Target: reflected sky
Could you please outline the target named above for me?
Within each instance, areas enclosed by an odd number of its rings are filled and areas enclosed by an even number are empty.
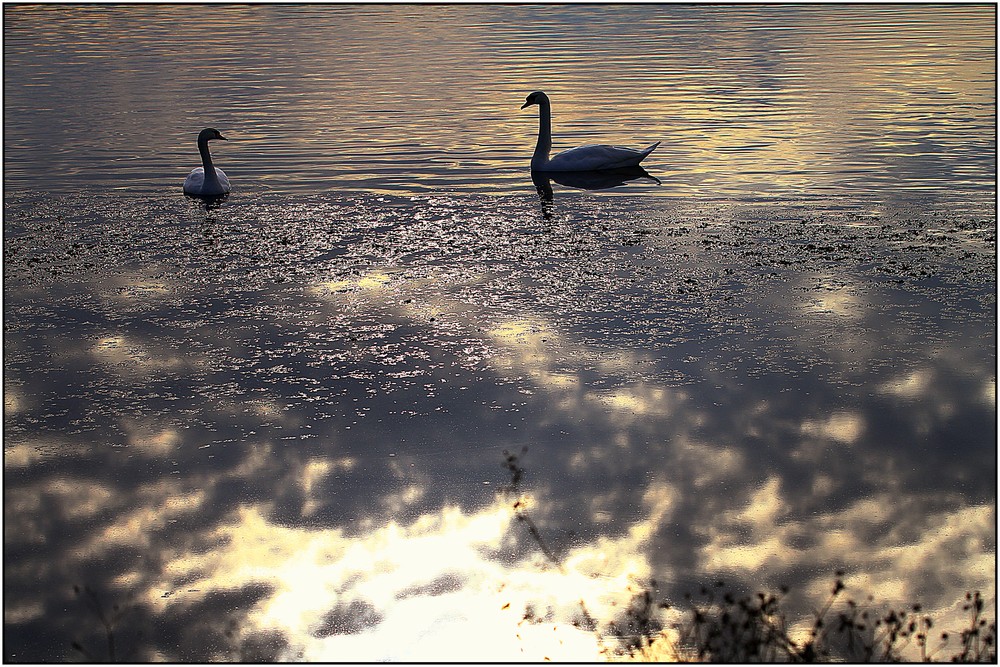
[[[658,595],[673,601],[717,578],[751,589],[791,585],[790,603],[804,611],[828,590],[834,569],[843,568],[857,595],[906,604],[918,600],[945,625],[967,589],[995,590],[995,240],[993,211],[881,210],[871,201],[822,209],[813,203],[770,205],[661,199],[556,200],[546,216],[535,193],[518,197],[330,198],[234,200],[208,212],[182,197],[136,200],[84,195],[62,201],[8,195],[5,296],[5,657],[12,660],[73,660],[72,641],[100,658],[105,636],[84,585],[106,609],[120,604],[115,657],[173,660],[596,659],[616,648],[606,625],[654,578]]]
[[[169,6],[5,6],[5,185],[8,189],[67,192],[87,184],[127,192],[164,192],[198,163],[194,137],[205,125],[222,128],[231,142],[216,149],[217,160],[243,192],[520,192],[538,123],[519,107],[526,93],[541,88],[553,98],[555,150],[592,142],[641,146],[664,142],[644,165],[671,187],[632,183],[623,191],[660,196],[756,196],[847,195],[875,190],[950,197],[956,187],[995,193],[995,7],[987,5],[862,5],[854,7],[807,5],[782,6],[580,5],[455,6],[357,5],[217,5],[199,12]]]
[[[964,592],[978,588],[995,607],[996,396],[995,7],[983,5],[509,5],[262,5],[4,5],[4,657],[6,661],[123,660],[152,661],[594,660],[613,656],[621,644],[610,629],[636,593],[648,589],[671,604],[719,578],[746,592],[789,585],[789,613],[808,614],[842,568],[851,594],[898,606],[920,601],[940,627],[958,631]],[[527,171],[538,119],[518,107],[537,88],[553,99],[555,150],[583,143],[662,144],[637,173],[533,177]],[[232,196],[209,207],[181,196],[182,179],[197,162],[195,136],[209,124],[230,138],[212,151],[235,185]],[[116,636],[110,656],[105,620]]]

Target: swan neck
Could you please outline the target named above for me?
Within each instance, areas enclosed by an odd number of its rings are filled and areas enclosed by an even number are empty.
[[[217,181],[217,176],[214,167],[209,148],[208,141],[199,139],[198,145],[204,170],[206,182],[213,181]]]
[[[531,162],[531,166],[535,168],[539,167],[548,162],[552,144],[551,137],[551,107],[549,101],[546,99],[539,103],[539,127],[538,138],[534,153]]]

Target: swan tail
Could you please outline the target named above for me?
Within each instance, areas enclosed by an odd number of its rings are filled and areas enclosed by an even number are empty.
[[[650,154],[659,146],[661,142],[657,141],[639,152],[641,156],[639,159],[640,161],[645,158]]]

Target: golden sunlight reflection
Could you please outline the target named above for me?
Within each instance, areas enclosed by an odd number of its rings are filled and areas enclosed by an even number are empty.
[[[357,459],[353,457],[341,457],[337,459],[316,457],[306,463],[302,472],[301,486],[305,497],[305,503],[302,509],[303,516],[311,516],[321,504],[320,499],[316,498],[317,484],[332,473],[350,471],[357,465]]]
[[[712,445],[683,436],[677,438],[675,445],[679,460],[695,471],[695,475],[691,482],[695,489],[702,489],[715,484],[737,479],[743,470],[744,462],[744,455],[735,448],[731,447]]]
[[[115,294],[119,298],[123,299],[138,300],[162,297],[172,293],[172,289],[163,281],[140,280],[132,280],[119,285]]]
[[[127,514],[82,546],[81,549],[85,554],[90,546],[90,553],[97,553],[103,549],[119,547],[137,547],[148,550],[152,545],[150,540],[142,538],[136,539],[136,535],[140,536],[151,530],[163,529],[167,523],[175,521],[173,517],[193,513],[203,504],[204,492],[194,492],[185,496],[167,495],[168,489],[158,489],[165,502],[163,506],[154,508],[142,508]]]
[[[163,554],[163,575],[138,595],[154,609],[191,605],[215,593],[267,581],[274,591],[255,606],[239,633],[279,630],[289,638],[288,659],[311,661],[445,660],[487,655],[496,660],[559,660],[588,661],[602,659],[603,640],[566,620],[580,617],[581,609],[601,624],[613,619],[640,583],[654,574],[648,557],[665,525],[675,519],[679,491],[666,481],[652,481],[643,495],[643,511],[622,535],[573,545],[556,568],[539,554],[518,563],[504,563],[488,555],[504,544],[511,530],[522,530],[510,501],[502,498],[472,514],[450,506],[405,525],[390,521],[361,534],[278,525],[265,519],[266,505],[244,505],[208,535],[213,550],[194,550],[184,545]],[[742,509],[725,511],[700,529],[708,539],[699,554],[709,571],[750,575],[824,562],[834,553],[844,566],[866,574],[848,578],[847,585],[872,592],[878,601],[910,599],[929,563],[939,576],[970,577],[988,591],[995,558],[983,541],[989,533],[994,511],[986,506],[938,512],[929,517],[932,529],[904,537],[906,513],[887,498],[862,499],[840,511],[805,519],[795,518],[777,477],[770,477],[748,496]],[[204,496],[196,491],[179,497],[163,485],[144,491],[146,509],[127,515],[79,553],[134,544],[149,527],[198,510]],[[109,494],[93,486],[47,490],[85,499],[78,511],[98,512]],[[828,572],[809,584],[818,599],[825,598]],[[134,571],[122,572],[121,581],[140,584]],[[323,464],[309,473],[314,478],[329,468]],[[8,500],[21,504],[29,498],[16,495]],[[10,613],[25,615],[32,611],[18,608]],[[528,609],[535,615],[533,622],[524,620]]]
[[[604,411],[614,414],[616,421],[630,421],[652,416],[666,417],[674,413],[687,396],[685,392],[640,382],[610,390],[587,386],[580,377],[580,368],[588,364],[608,375],[625,372],[638,365],[640,357],[636,352],[622,351],[610,354],[594,350],[585,345],[574,343],[550,324],[538,319],[522,318],[501,323],[488,331],[490,338],[506,353],[493,358],[493,363],[500,372],[524,373],[538,387],[563,396],[560,406],[563,410],[585,411],[590,406],[597,406]]]
[[[14,445],[5,445],[3,456],[5,469],[22,468],[29,466],[41,460],[43,457],[37,448],[24,444],[18,444]]]
[[[19,443],[11,442],[5,442],[4,449],[4,470],[11,470],[26,467],[49,460],[59,455],[84,456],[88,450],[87,445],[77,442],[67,441],[55,438],[35,438],[28,442]]]
[[[43,602],[39,600],[37,601],[17,601],[4,604],[4,623],[12,624],[26,622],[43,617],[45,611]]]
[[[813,298],[805,304],[808,310],[818,313],[827,313],[842,317],[859,318],[864,314],[860,307],[861,303],[855,295],[842,291],[838,291]]]
[[[516,368],[527,372],[540,379],[554,379],[559,385],[568,386],[572,384],[564,374],[553,375],[551,367],[554,361],[555,353],[561,342],[557,333],[549,324],[539,319],[524,318],[502,322],[488,331],[488,335],[508,353],[504,357],[496,359],[495,363],[505,368]]]
[[[25,511],[35,513],[43,512],[47,503],[54,503],[61,507],[64,517],[72,519],[81,519],[94,516],[104,510],[115,501],[113,490],[106,485],[98,482],[86,482],[61,479],[50,479],[39,482],[28,489],[23,489],[7,495],[5,501],[15,507],[21,512]],[[6,529],[13,529],[9,523]]]
[[[320,296],[332,293],[342,293],[356,291],[374,291],[385,287],[391,283],[392,278],[388,273],[373,271],[355,279],[346,279],[323,281],[316,284],[311,289],[312,293]]]

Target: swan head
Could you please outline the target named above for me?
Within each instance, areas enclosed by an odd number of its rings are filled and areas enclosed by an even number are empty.
[[[201,131],[198,138],[199,143],[206,142],[213,140],[229,140],[221,134],[216,128],[206,128]]]
[[[526,102],[520,107],[523,109],[536,104],[540,105],[548,101],[547,95],[541,91],[536,91],[529,94],[526,98]]]

